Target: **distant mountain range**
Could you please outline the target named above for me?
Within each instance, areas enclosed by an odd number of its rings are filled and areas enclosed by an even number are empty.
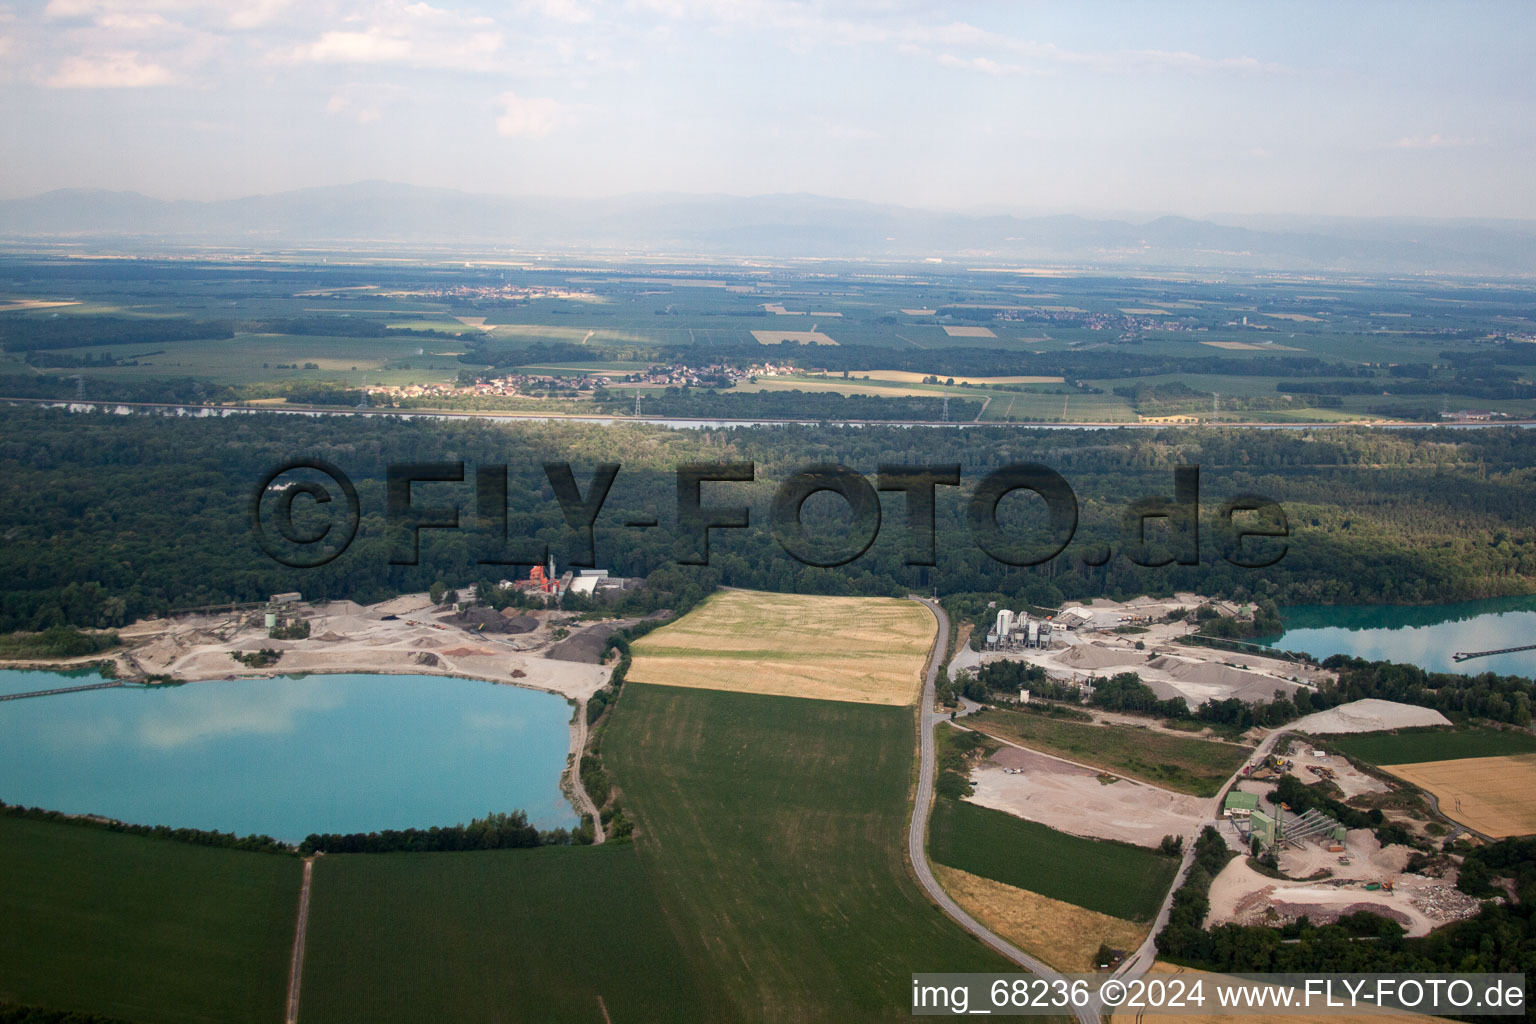
[[[761,257],[1031,260],[1100,265],[1514,275],[1536,275],[1536,221],[1227,217],[1226,223],[1170,216],[1143,223],[1069,215],[1028,217],[941,212],[807,195],[719,196],[640,194],[597,200],[503,197],[377,181],[210,202],[157,200],[134,192],[60,190],[25,199],[0,201],[0,239],[110,240],[149,246],[207,244],[268,248],[329,244],[434,245],[559,251],[584,250]]]

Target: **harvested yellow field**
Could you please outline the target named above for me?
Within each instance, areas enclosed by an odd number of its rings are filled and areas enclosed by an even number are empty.
[[[1461,759],[1382,766],[1387,771],[1431,793],[1438,799],[1441,811],[1453,819],[1496,839],[1536,833],[1536,754]]]
[[[942,384],[953,378],[956,385],[967,384],[978,386],[1011,384],[1064,383],[1064,378],[1060,376],[985,376],[957,377],[939,376]],[[903,383],[922,383],[927,377],[936,375],[908,371],[886,370],[858,371],[858,377]]]
[[[930,316],[936,314],[936,309],[901,309],[901,313],[912,316]]]
[[[933,614],[918,602],[893,598],[859,598],[792,595],[730,590],[718,592],[681,619],[639,639],[630,647],[633,660],[627,679],[635,682],[875,704],[906,705],[916,701],[937,627]]]
[[[1166,316],[1171,314],[1168,310],[1154,307],[1128,307],[1120,309],[1120,312],[1130,315],[1153,315]]]
[[[949,337],[982,338],[996,338],[995,333],[989,328],[981,326],[951,326],[945,325],[943,329]]]
[[[1286,320],[1294,322],[1321,322],[1321,318],[1308,315],[1293,313],[1264,313],[1263,315],[1267,317]]]
[[[766,345],[776,345],[787,341],[802,345],[818,344],[823,345],[837,345],[838,343],[830,337],[818,331],[791,331],[753,330],[752,334],[759,344]]]
[[[1110,1024],[1135,1024],[1140,1021],[1154,1020],[1162,1024],[1333,1024],[1346,1019],[1359,1019],[1375,1024],[1449,1024],[1448,1019],[1418,1014],[1373,1012],[1357,1014],[1355,1018],[1324,1014],[1313,1015],[1256,1013],[1232,1014],[1208,1013],[1195,1014],[1181,1013],[1157,1013],[1134,1009],[1125,1009],[1114,1013],[1109,1019]],[[1211,988],[1212,983],[1222,982],[1223,975],[1157,961],[1147,973],[1149,980],[1152,975],[1181,976],[1188,984],[1202,978],[1205,982],[1203,994],[1207,1009],[1217,998]]]
[[[1096,969],[1094,959],[1101,943],[1116,949],[1134,950],[1147,934],[1144,926],[1062,902],[1036,893],[935,863],[931,866],[940,884],[961,907],[997,934],[1058,969],[1071,972],[1090,972]]]

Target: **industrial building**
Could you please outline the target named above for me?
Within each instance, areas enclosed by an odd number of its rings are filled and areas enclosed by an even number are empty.
[[[570,592],[600,599],[620,597],[624,591],[639,587],[643,581],[637,578],[612,577],[608,569],[578,569],[569,587]]]
[[[1254,794],[1234,790],[1227,795],[1224,805],[1224,813],[1232,822],[1246,843],[1256,838],[1264,848],[1271,848],[1280,845],[1300,846],[1303,842],[1312,841],[1333,844],[1343,843],[1346,830],[1337,821],[1315,809],[1310,809],[1299,815],[1292,812],[1283,804],[1268,812],[1260,809],[1258,797]]]
[[[557,577],[553,556],[546,566],[533,566],[526,580],[501,580],[501,587],[513,587],[530,596],[541,597],[546,604],[558,604],[568,592],[592,598],[603,599],[618,598],[624,591],[643,586],[643,579],[611,576],[608,569],[590,568],[568,570]]]
[[[986,637],[986,649],[994,650],[1044,649],[1050,646],[1053,628],[1051,620],[1032,617],[1026,612],[1015,612],[1002,608],[997,613],[994,625]]]

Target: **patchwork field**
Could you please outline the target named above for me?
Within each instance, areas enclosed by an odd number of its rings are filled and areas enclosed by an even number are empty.
[[[0,899],[0,1001],[82,1011],[151,1024],[281,1021],[302,867],[297,858],[214,849],[72,825],[0,816],[0,859],[6,879]]]
[[[891,705],[908,705],[916,699],[937,626],[931,611],[916,602],[900,599],[807,596],[724,590],[712,596],[686,616],[637,640],[631,647],[633,659],[628,681],[731,691]]]
[[[1024,712],[992,709],[965,722],[981,732],[1167,789],[1203,797],[1214,796],[1225,781],[1240,767],[1252,748],[1140,728],[1098,725],[1064,720]]]
[[[1131,950],[1140,944],[1147,930],[1144,926],[943,865],[934,865],[934,872],[941,885],[961,907],[994,932],[1061,971],[1088,972],[1096,970],[1095,956],[1101,943],[1116,949]]]
[[[930,855],[937,863],[1127,921],[1147,922],[1152,920],[1176,872],[1179,860],[1128,844],[1072,836],[998,811],[942,797],[936,802],[930,828]]]
[[[1536,753],[1508,756],[1484,757],[1381,766],[1387,771],[1435,795],[1444,814],[1495,839],[1536,833]]]

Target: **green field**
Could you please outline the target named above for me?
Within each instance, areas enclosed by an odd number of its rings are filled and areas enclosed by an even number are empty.
[[[966,720],[971,726],[991,735],[1171,790],[1199,796],[1214,796],[1250,754],[1252,748],[1140,728],[1091,724],[1002,709],[990,709],[983,714]]]
[[[706,1019],[704,998],[633,844],[595,847],[424,854],[355,855],[324,857],[316,865],[301,1012],[302,1022],[413,1023],[423,1021],[586,1021],[623,1020],[686,1021]]]
[[[229,385],[305,380],[359,386],[365,381],[371,385],[396,385],[452,382],[464,367],[456,358],[464,345],[453,338],[374,337],[370,338],[241,334],[230,340],[151,342],[142,344],[67,349],[71,356],[107,356],[138,363],[134,365],[48,369],[53,374],[152,379],[190,376]],[[296,369],[276,370],[277,365],[297,365]],[[314,363],[319,369],[301,369],[307,363]]]
[[[953,924],[922,895],[908,874],[904,836],[915,744],[911,709],[655,686],[628,686],[605,742],[606,758],[643,833],[638,850],[699,977],[719,986],[706,1019],[861,1020],[905,1016],[911,971],[998,971],[1009,966]]]
[[[0,897],[0,1001],[85,1011],[151,1024],[274,1022],[282,1019],[301,872],[297,858],[214,849],[72,825],[0,816],[0,860],[5,878]]]
[[[1387,732],[1323,737],[1327,744],[1369,764],[1408,764],[1469,758],[1504,756],[1536,752],[1536,736],[1520,731],[1477,727],[1450,729],[1441,727]]]
[[[1008,967],[929,904],[907,874],[904,835],[914,742],[911,709],[647,685],[627,685],[604,740],[605,758],[640,834],[632,845],[579,849],[324,858],[317,867],[302,1018],[325,1022],[700,1020],[875,1020],[905,1015],[913,970],[984,971]]]
[[[939,863],[1115,917],[1142,922],[1153,919],[1173,879],[1179,860],[1128,844],[1075,837],[1000,811],[942,797],[936,803],[930,827],[930,856]]]

